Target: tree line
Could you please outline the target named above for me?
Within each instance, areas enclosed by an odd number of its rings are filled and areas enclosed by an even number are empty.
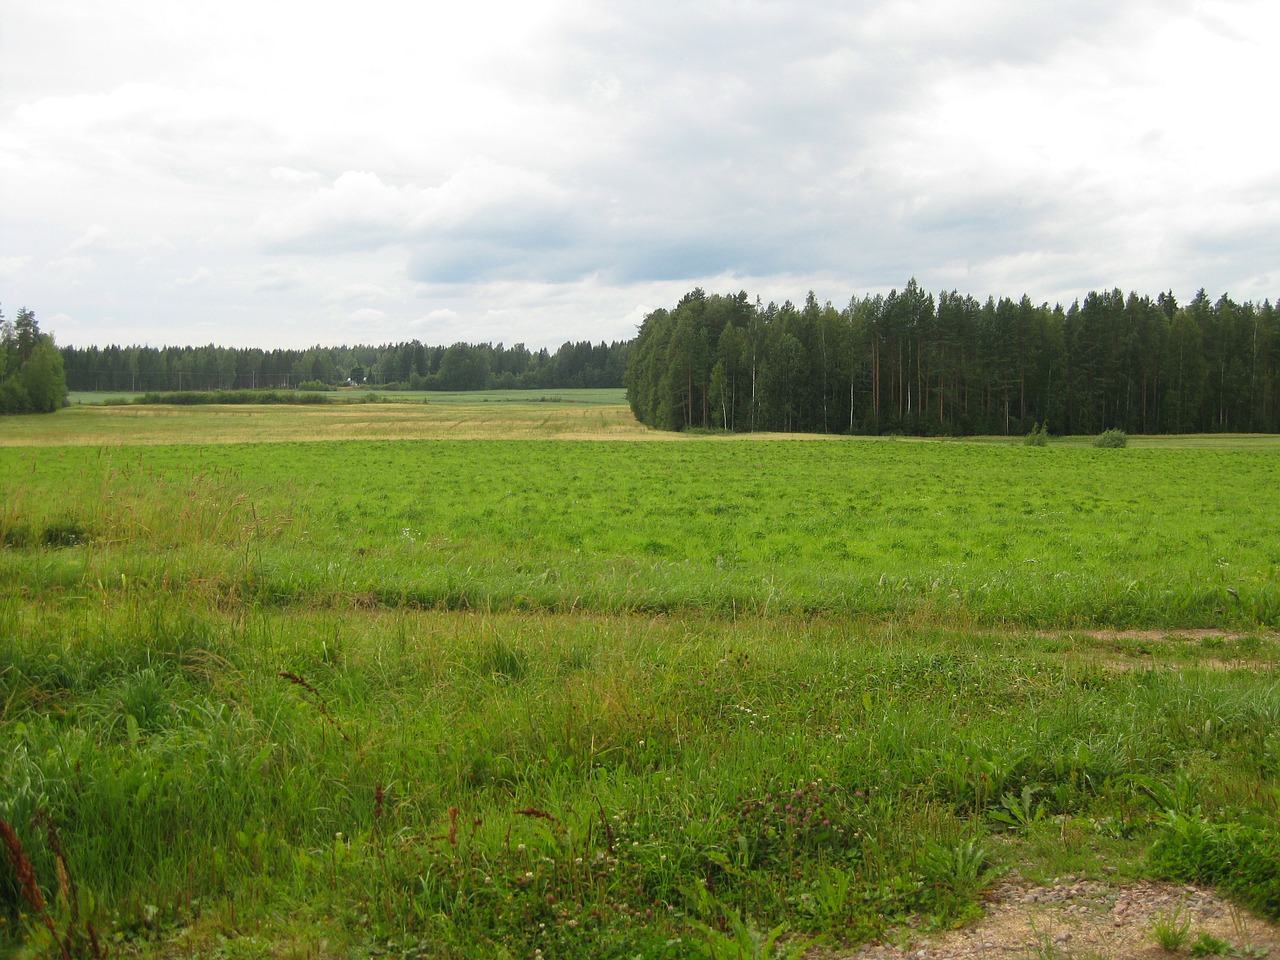
[[[0,309],[0,414],[44,413],[53,411],[67,404],[67,386],[63,369],[63,360],[50,335],[40,331],[34,312],[23,306],[12,321],[7,320]]]
[[[1184,306],[1170,292],[1151,297],[1115,290],[1090,293],[1069,307],[1033,304],[1029,297],[979,300],[953,291],[933,297],[912,280],[901,291],[853,299],[842,309],[819,303],[811,291],[802,305],[751,302],[747,294],[709,295],[699,288],[685,295],[676,306],[647,314],[631,350],[626,376],[629,403],[640,422],[664,429],[775,430],[805,432],[930,435],[1024,434],[1042,424],[1053,434],[1095,434],[1110,428],[1133,433],[1280,432],[1280,312],[1271,302],[1238,304],[1225,295],[1213,303],[1202,290]]]
[[[384,390],[562,389],[580,387],[622,387],[630,342],[566,342],[553,353],[544,348],[533,352],[523,344],[457,343],[450,346],[426,346],[416,340],[378,346],[350,346],[265,350],[214,346],[182,347],[116,346],[65,347],[60,351],[70,390],[137,392],[198,390],[289,389],[304,385],[362,384]]]

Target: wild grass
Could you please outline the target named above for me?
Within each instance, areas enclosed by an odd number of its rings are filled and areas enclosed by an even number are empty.
[[[0,913],[10,942],[34,950],[94,931],[115,954],[243,954],[324,938],[331,949],[429,956],[684,957],[865,940],[902,921],[944,926],[971,916],[980,893],[1002,870],[1145,873],[1223,883],[1243,902],[1274,915],[1280,755],[1272,504],[1204,491],[1270,489],[1272,457],[1248,453],[828,441],[743,443],[709,440],[671,444],[443,441],[15,448],[0,450],[0,809],[48,906],[47,919],[32,913],[27,875],[0,862]]]
[[[1183,906],[1180,902],[1171,910],[1166,910],[1152,920],[1151,925],[1152,936],[1157,946],[1167,952],[1175,952],[1181,950],[1189,942],[1192,919],[1183,915]]]
[[[210,938],[281,911],[354,940],[429,941],[440,955],[465,954],[464,945],[500,942],[515,952],[629,956],[677,937],[698,936],[707,914],[699,889],[756,932],[786,924],[793,937],[865,938],[916,912],[942,921],[967,914],[994,865],[1016,854],[1018,833],[994,816],[1015,796],[1035,797],[1032,817],[1106,840],[1093,869],[1115,854],[1113,832],[1129,830],[1128,857],[1170,830],[1143,779],[1175,785],[1180,770],[1195,771],[1199,817],[1245,810],[1274,832],[1275,742],[1258,722],[1280,710],[1273,678],[1251,671],[1113,673],[1093,660],[1037,651],[1034,639],[797,620],[389,611],[176,610],[139,592],[130,598],[64,597],[4,610],[4,635],[19,638],[0,662],[0,699],[7,742],[0,816],[20,830],[43,884],[56,883],[54,858],[33,823],[40,814],[59,824],[79,887],[93,891],[98,924],[131,943],[183,927]]]
[[[1272,532],[1280,519],[1271,499],[1234,492],[1275,488],[1279,461],[1263,453],[1128,450],[1118,457],[1107,451],[870,442],[616,444],[531,441],[389,441],[114,448],[0,448],[0,541],[15,546],[85,542],[68,553],[9,552],[0,556],[0,569],[32,588],[66,588],[69,578],[114,590],[122,583],[167,584],[262,604],[657,613],[769,614],[895,617],[923,623],[1072,627],[1252,629],[1280,624],[1280,556]]]

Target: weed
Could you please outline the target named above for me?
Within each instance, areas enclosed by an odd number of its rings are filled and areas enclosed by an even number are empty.
[[[1203,806],[1200,800],[1200,783],[1184,769],[1180,768],[1176,771],[1171,785],[1145,774],[1133,774],[1128,779],[1130,783],[1153,801],[1161,812],[1195,818],[1203,813]]]
[[[1046,935],[1041,935],[1032,946],[1028,948],[1026,955],[1029,960],[1068,960],[1068,955],[1062,946]]]
[[[853,873],[838,866],[828,864],[818,867],[809,888],[796,898],[799,909],[815,921],[818,926],[834,931],[845,931],[853,921],[853,911],[856,892],[856,879]]]
[[[779,941],[788,928],[785,922],[767,930],[763,930],[744,920],[738,910],[717,901],[708,891],[704,882],[686,888],[685,895],[698,918],[692,921],[701,938],[691,938],[690,945],[708,960],[773,960],[777,958],[798,958],[810,946],[806,940],[795,938],[784,944]]]
[[[1198,957],[1225,956],[1239,957],[1244,955],[1228,941],[1224,939],[1211,934],[1206,931],[1200,933],[1190,947],[1191,956]]]
[[[955,845],[932,844],[918,862],[917,867],[923,883],[923,900],[940,921],[964,917],[970,912],[980,893],[999,875],[999,871],[991,865],[989,851],[974,838]]]
[[[1028,960],[1067,960],[1068,954],[1061,944],[1061,940],[1048,932],[1041,932],[1033,918],[1031,927],[1034,943],[1028,948],[1027,955]]]
[[[1028,784],[1023,786],[1019,794],[1006,793],[1001,796],[1000,809],[990,810],[987,815],[994,822],[1008,828],[1024,829],[1044,819],[1045,813],[1044,804],[1035,802],[1036,789]]]
[[[728,815],[734,832],[741,836],[755,859],[776,859],[790,864],[800,855],[829,851],[839,853],[857,843],[860,835],[858,824],[865,812],[866,802],[863,790],[856,790],[848,796],[834,784],[812,781],[791,789],[767,793],[761,798],[739,797],[737,807]]]
[[[1183,906],[1180,901],[1172,910],[1163,912],[1154,917],[1151,922],[1151,931],[1156,944],[1163,949],[1171,952],[1181,950],[1187,943],[1191,926],[1191,919],[1183,916]]]

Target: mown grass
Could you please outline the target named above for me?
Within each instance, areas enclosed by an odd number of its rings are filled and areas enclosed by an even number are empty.
[[[339,392],[340,401],[320,407],[226,406],[100,405],[107,400],[125,400],[133,395],[72,394],[73,406],[54,415],[6,416],[0,435],[0,446],[87,446],[193,445],[383,439],[592,439],[751,443],[777,440],[830,442],[830,438],[815,434],[683,434],[649,429],[636,422],[618,390],[589,390],[384,393],[376,396],[364,391]],[[1141,449],[1177,449],[1251,452],[1280,451],[1280,436],[1225,434],[1213,435],[1131,437],[1129,446]],[[986,446],[1023,444],[1023,437],[982,437],[944,443]],[[939,441],[900,437],[858,438],[850,442],[937,445]],[[1091,446],[1092,437],[1053,437],[1048,444],[1054,449]]]
[[[516,438],[601,439],[671,439],[678,435],[650,430],[638,424],[616,391],[584,390],[551,392],[497,391],[475,394],[386,394],[370,403],[364,393],[341,394],[337,401],[297,406],[267,405],[218,405],[196,406],[76,404],[53,415],[6,416],[0,436],[0,446],[118,446],[306,442],[327,440]]]
[[[735,956],[731,943],[842,943],[876,937],[909,918],[927,927],[962,922],[996,872],[1152,874],[1221,883],[1243,902],[1274,916],[1280,767],[1275,506],[1239,492],[1276,487],[1269,453],[835,441],[737,443],[707,439],[673,444],[469,440],[7,448],[0,451],[0,784],[0,818],[12,827],[44,893],[46,924],[0,859],[0,909],[11,947],[58,956],[58,940],[92,956],[94,937],[120,954],[627,957]]]
[[[61,526],[82,527],[85,546],[50,563],[20,552],[0,555],[0,571],[35,588],[57,589],[71,580],[165,584],[183,576],[231,600],[277,605],[365,604],[483,610],[865,615],[957,624],[1178,628],[1275,626],[1280,618],[1280,547],[1274,537],[1278,507],[1268,498],[1244,492],[1280,488],[1279,462],[1269,455],[1234,451],[1045,449],[1025,447],[814,440],[802,442],[635,444],[528,441],[349,442],[132,448],[7,449],[0,451],[0,480],[7,492],[0,539],[18,546],[58,537]],[[217,537],[186,528],[218,521]]]

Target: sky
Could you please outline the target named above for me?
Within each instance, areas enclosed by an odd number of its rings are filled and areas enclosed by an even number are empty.
[[[222,1],[213,5],[154,0],[3,0],[0,4],[0,307],[9,319],[25,305],[59,344],[219,345],[268,348],[406,341],[524,343],[531,348],[633,337],[644,315],[695,288],[800,303],[809,291],[837,306],[917,280],[924,289],[1068,304],[1092,290],[1226,294],[1241,302],[1280,298],[1280,130],[1270,109],[1280,85],[1280,5],[1271,0],[1055,0],[687,0],[471,0],[465,3]]]

